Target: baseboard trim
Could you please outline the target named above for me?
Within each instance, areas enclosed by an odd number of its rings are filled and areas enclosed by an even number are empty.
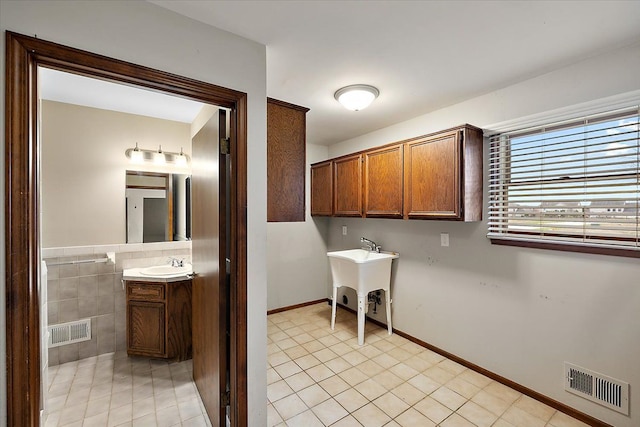
[[[270,310],[267,311],[267,315],[269,315],[274,314],[299,308],[320,303],[325,303],[330,299],[326,298],[311,301],[297,304],[279,308]]]
[[[594,427],[614,427],[611,425],[603,422],[589,415],[579,411],[542,394],[479,366],[462,358],[428,343],[400,330],[393,328],[393,332],[406,339],[445,357],[455,362],[496,381],[553,408]],[[373,318],[367,317],[367,321],[386,329],[387,325]],[[356,311],[340,303],[336,303],[338,307],[356,315]],[[326,300],[320,300],[319,302],[331,301],[328,297]]]

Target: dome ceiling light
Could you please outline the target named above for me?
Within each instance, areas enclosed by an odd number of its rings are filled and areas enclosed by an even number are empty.
[[[357,111],[361,110],[369,106],[379,95],[379,90],[373,86],[362,84],[357,84],[344,87],[336,91],[334,95],[335,99],[343,105],[347,110]]]

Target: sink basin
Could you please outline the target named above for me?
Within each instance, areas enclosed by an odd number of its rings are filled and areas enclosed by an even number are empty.
[[[160,265],[140,269],[140,274],[146,276],[165,277],[170,276],[191,274],[193,266],[189,265],[181,267],[174,267],[170,265]]]
[[[358,298],[358,345],[364,345],[364,319],[368,307],[367,298],[369,292],[377,290],[385,290],[385,295],[388,332],[392,332],[390,305],[391,301],[390,290],[391,268],[392,260],[400,257],[398,253],[390,252],[377,253],[363,249],[352,249],[340,251],[328,252],[333,282],[333,299],[331,329],[335,327],[335,315],[337,295],[337,288],[345,286],[356,290]]]

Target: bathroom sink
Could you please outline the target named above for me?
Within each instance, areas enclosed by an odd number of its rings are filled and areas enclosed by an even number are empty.
[[[155,266],[143,268],[140,269],[139,274],[146,276],[150,276],[163,277],[187,274],[190,274],[192,271],[192,266],[188,265],[181,267],[174,267],[170,265],[158,265],[160,266]]]
[[[399,258],[399,254],[394,252],[375,252],[364,249],[352,249],[348,250],[328,252],[333,282],[333,300],[331,328],[334,329],[337,292],[338,288],[344,286],[352,288],[357,292],[358,300],[358,345],[364,345],[364,322],[365,314],[368,308],[367,299],[368,293],[377,290],[384,290],[387,310],[387,323],[389,334],[392,332],[390,306],[391,300],[390,291],[391,265],[393,259]]]

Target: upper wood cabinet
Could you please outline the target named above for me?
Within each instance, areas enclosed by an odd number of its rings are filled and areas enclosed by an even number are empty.
[[[333,169],[334,173],[333,186],[333,197],[334,215],[339,216],[362,216],[363,212],[362,207],[362,154],[358,154],[340,158],[333,161]]]
[[[316,164],[311,166],[311,216],[331,216],[333,213],[333,172],[331,160]]]
[[[312,165],[312,215],[356,216],[413,219],[441,219],[465,221],[478,221],[482,219],[483,141],[482,130],[469,124],[458,127],[337,158]],[[333,211],[329,213],[327,188],[333,188]],[[332,187],[327,175],[333,166],[333,178]]]
[[[468,125],[408,141],[405,144],[405,172],[405,219],[449,219],[469,221],[479,221],[482,215],[482,130]]]
[[[277,100],[268,98],[267,103],[267,218],[268,222],[297,222],[305,220],[305,179],[306,157],[306,113],[309,109]]]
[[[403,218],[403,145],[399,144],[370,151],[364,152],[364,213],[366,217]]]

